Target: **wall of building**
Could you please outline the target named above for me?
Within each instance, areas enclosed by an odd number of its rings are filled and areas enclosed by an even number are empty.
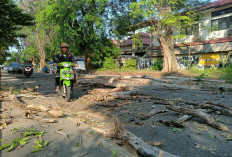
[[[186,55],[178,56],[176,56],[176,58],[180,68],[182,69],[186,69],[188,64],[188,62],[190,66],[195,66],[199,68],[199,69],[212,68],[221,68],[225,66],[229,63],[230,57],[232,57],[232,56],[228,56],[228,53],[213,53],[209,54],[195,54],[190,56],[190,57]],[[188,61],[189,59],[189,62]]]
[[[228,33],[228,29],[221,30],[215,31],[211,31],[211,21],[216,19],[220,19],[220,18],[232,16],[232,13],[227,14],[215,17],[211,17],[211,13],[215,11],[221,10],[232,7],[232,5],[229,5],[224,7],[218,8],[213,8],[209,10],[207,10],[202,12],[203,16],[202,15],[203,20],[199,23],[199,32],[198,36],[190,35],[184,37],[184,38],[176,40],[175,42],[176,44],[181,43],[185,43],[192,42],[195,40],[199,39],[202,41],[206,40],[210,40],[218,38],[224,38],[229,37]],[[175,35],[179,35],[180,33],[180,29],[175,29],[174,34]]]

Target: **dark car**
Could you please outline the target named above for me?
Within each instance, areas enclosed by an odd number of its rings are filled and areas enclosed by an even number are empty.
[[[18,73],[23,74],[23,70],[24,70],[23,66],[19,63],[10,63],[8,70],[8,73]]]

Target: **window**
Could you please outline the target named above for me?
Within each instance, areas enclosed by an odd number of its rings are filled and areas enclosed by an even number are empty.
[[[194,35],[198,35],[199,33],[199,24],[194,24],[192,27],[192,34]]]
[[[222,18],[219,19],[213,20],[211,22],[212,31],[222,30],[225,29],[232,28],[232,16],[228,17]]]
[[[229,21],[229,28],[232,28],[232,16],[230,16],[229,19],[228,23]]]
[[[191,27],[187,27],[186,30],[186,34],[188,35],[192,35],[192,31]]]
[[[199,34],[199,25],[197,24],[193,24],[195,25],[189,26],[185,27],[187,26],[181,28],[180,30],[180,34],[192,35],[196,35]]]
[[[212,17],[216,17],[222,15],[230,13],[232,13],[232,7],[225,9],[213,12],[211,14]]]
[[[211,25],[212,29],[211,27],[212,31],[217,31],[218,29],[218,20],[212,20]]]
[[[224,17],[226,18],[222,18],[218,20],[218,26],[219,30],[226,29],[230,26],[227,25],[229,24],[228,21],[228,17]]]

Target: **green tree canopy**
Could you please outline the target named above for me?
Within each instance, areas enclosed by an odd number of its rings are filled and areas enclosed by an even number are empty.
[[[5,59],[7,55],[6,54],[6,50],[8,50],[8,47],[13,45],[18,44],[17,38],[20,37],[25,37],[25,34],[19,32],[19,30],[21,30],[23,26],[28,26],[33,24],[32,20],[33,20],[32,16],[28,14],[23,13],[23,10],[19,9],[15,3],[11,0],[1,0],[0,3],[0,57],[0,62],[2,63]]]
[[[161,47],[163,51],[164,61],[164,67],[163,71],[168,72],[173,71],[177,71],[178,67],[174,51],[174,32],[173,34],[175,28],[180,28],[184,25],[189,25],[195,22],[199,19],[197,14],[194,12],[194,8],[202,5],[203,0],[138,0],[130,5],[131,9],[130,15],[134,17],[143,17],[143,19],[140,23],[143,27],[150,26],[149,32],[156,36],[156,37],[160,43]],[[139,24],[135,25],[135,26],[139,27]]]

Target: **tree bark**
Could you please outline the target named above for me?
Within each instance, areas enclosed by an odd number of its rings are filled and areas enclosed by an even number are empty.
[[[160,42],[163,52],[164,59],[164,63],[163,72],[173,72],[178,71],[178,65],[176,59],[176,57],[174,51],[174,47],[172,38],[172,34],[167,34],[169,35],[165,37],[163,36],[160,37]]]
[[[42,39],[41,39],[39,30],[37,28],[35,32],[36,35],[38,47],[40,55],[40,66],[39,70],[43,70],[41,69],[45,66],[45,62],[46,56],[44,49],[45,45],[45,33],[43,34]]]
[[[162,72],[174,72],[178,71],[178,66],[175,55],[174,49],[173,30],[173,26],[168,25],[164,23],[163,25],[160,21],[162,19],[158,19],[160,20],[157,20],[156,33],[157,39],[159,40],[161,47],[163,51],[164,63]],[[164,6],[156,5],[156,6],[161,14],[164,14],[164,16],[170,14],[172,11],[171,5],[169,4],[164,8],[163,7]],[[165,18],[167,17],[162,17]],[[162,8],[164,9],[160,9]]]
[[[184,114],[193,116],[198,118],[202,120],[208,124],[209,125],[213,127],[222,131],[229,131],[228,127],[221,123],[215,121],[213,117],[212,117],[208,114],[203,112],[200,110],[195,110],[187,108],[176,106],[166,106],[166,108],[172,110],[176,112],[179,112]]]
[[[124,128],[120,122],[118,118],[115,118],[115,133],[113,134],[120,136],[118,137],[122,137],[124,139],[131,145],[140,153],[145,156],[150,157],[177,157],[177,156],[164,151],[158,148],[152,146],[142,140],[138,137],[136,136],[132,133]]]
[[[2,89],[1,84],[1,66],[0,69],[0,91]]]
[[[152,110],[141,117],[142,120],[145,120],[155,115],[156,114],[163,113],[167,111],[167,110],[154,109]]]

